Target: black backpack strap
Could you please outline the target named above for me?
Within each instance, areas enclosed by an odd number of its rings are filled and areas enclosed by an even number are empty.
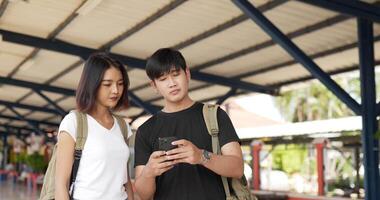
[[[71,190],[70,195],[70,199],[74,198],[73,197],[74,191],[74,185],[78,171],[81,158],[83,149],[87,138],[88,133],[88,129],[87,118],[86,114],[75,110],[71,111],[76,115],[77,125],[77,133],[74,154],[74,160],[72,168],[71,176],[70,181],[70,188]]]

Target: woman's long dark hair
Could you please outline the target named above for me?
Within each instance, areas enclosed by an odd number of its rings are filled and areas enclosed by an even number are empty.
[[[105,53],[95,53],[90,56],[85,62],[84,67],[78,86],[76,93],[76,104],[79,111],[88,113],[92,110],[95,104],[98,91],[100,85],[106,70],[112,67],[117,68],[121,73],[123,78],[123,82],[124,88],[121,97],[116,106],[111,110],[119,110],[128,107],[128,94],[129,80],[128,75],[124,66],[121,62],[117,60],[112,58]]]

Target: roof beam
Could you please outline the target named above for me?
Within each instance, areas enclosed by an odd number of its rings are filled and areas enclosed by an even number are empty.
[[[34,123],[28,121],[19,113],[11,106],[7,106],[9,110],[11,110],[20,120],[25,121],[31,126],[32,126],[32,127],[36,132],[42,134],[46,134],[43,131],[39,129],[38,125],[37,125]]]
[[[41,91],[39,90],[41,90],[49,92],[58,93],[69,96],[74,96],[75,94],[75,90],[58,87],[44,84],[40,84],[32,82],[15,79],[4,77],[0,76],[0,83],[3,84],[7,84],[16,86],[21,87],[33,89]]]
[[[230,97],[236,94],[237,91],[236,88],[231,88],[231,90],[229,91],[223,96],[217,99],[219,100],[215,103],[219,105],[220,105],[226,100]]]
[[[27,35],[4,30],[0,30],[0,32],[3,36],[3,40],[6,41],[34,47],[39,48],[46,49],[63,53],[80,56],[81,57],[86,57],[97,50],[72,44],[58,40],[48,40]],[[259,86],[255,84],[250,83],[214,75],[204,73],[200,72],[192,72],[193,79],[222,85],[230,87],[235,87],[239,89],[248,90],[252,92],[261,92],[269,94],[275,93],[272,89],[264,86]],[[128,66],[137,68],[141,69],[145,69],[145,65],[146,61],[142,59],[136,58],[131,57],[118,54],[110,53],[110,57],[111,56],[119,60]]]
[[[30,110],[43,112],[55,114],[59,114],[58,110],[46,108],[30,105],[23,104],[19,103],[10,102],[2,100],[0,100],[0,105],[3,105],[7,107],[15,107],[23,109],[27,109]]]
[[[337,0],[300,0],[298,1],[327,9],[346,14],[366,19],[375,22],[380,22],[380,7],[378,7],[362,1],[357,1]]]
[[[9,0],[3,0],[1,4],[0,5],[0,19],[2,17],[6,9],[9,4]]]
[[[67,113],[66,111],[55,102],[52,100],[47,96],[40,91],[35,89],[34,91],[46,101],[51,105],[59,112],[61,116],[65,116]]]
[[[26,121],[29,122],[37,124],[43,124],[45,125],[58,127],[59,125],[59,124],[51,122],[46,121],[42,121],[30,119],[27,119],[25,118]],[[11,120],[15,120],[20,121],[20,119],[16,117],[12,116],[4,115],[5,114],[0,114],[0,118]]]
[[[3,77],[0,76],[0,83],[12,85],[20,87],[28,88],[32,89],[36,91],[45,91],[59,93],[68,96],[75,96],[75,90],[58,87],[49,85],[35,83],[27,81],[20,80]],[[48,112],[52,112],[56,114],[62,115],[64,113],[62,111],[45,108],[26,105],[21,104],[19,103],[15,103],[3,101],[0,100],[0,104],[19,107],[36,111]],[[144,102],[131,92],[129,90],[128,94],[134,104],[139,106],[143,105],[145,106],[141,108],[148,108],[147,112],[152,112],[154,113],[157,108],[152,105],[149,104]]]
[[[234,3],[259,26],[277,43],[281,46],[296,60],[300,63],[312,74],[324,84],[330,90],[343,102],[352,110],[359,115],[361,114],[361,109],[359,104],[345,91],[334,81],[311,59],[297,46],[288,38],[273,24],[261,13],[249,2],[246,0],[233,0]]]
[[[51,40],[14,32],[0,29],[0,33],[2,36],[4,41],[10,42],[18,44],[30,46],[34,47],[58,52],[81,57],[82,59],[86,59],[93,53],[98,51],[98,49],[93,49],[72,44],[61,40],[55,39],[51,39]],[[127,65],[133,67],[143,69],[145,68],[145,61],[141,59],[131,57],[118,54],[110,53],[111,56],[116,58]]]
[[[151,114],[155,114],[159,109],[153,105],[152,105],[148,103],[146,103],[143,101],[141,99],[131,92],[129,92],[129,95],[132,101],[138,106],[144,109],[147,113]]]

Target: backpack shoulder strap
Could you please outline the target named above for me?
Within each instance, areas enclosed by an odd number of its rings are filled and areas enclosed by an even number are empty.
[[[74,110],[70,112],[72,112],[75,114],[77,122],[77,130],[75,147],[74,156],[74,160],[72,168],[71,176],[70,181],[70,191],[71,189],[70,195],[71,199],[73,197],[74,193],[75,186],[74,185],[78,171],[83,149],[88,135],[88,130],[87,117],[85,113],[77,111],[78,110]]]
[[[219,142],[218,133],[219,135],[219,128],[217,118],[217,111],[219,106],[218,105],[208,104],[204,104],[203,107],[203,114],[204,120],[206,124],[207,129],[212,138],[212,143],[213,153],[220,155],[221,155],[221,148]],[[226,177],[221,176],[223,185],[225,191],[226,197],[231,197],[231,195],[227,179]]]
[[[215,135],[217,136],[219,132],[219,130],[217,118],[217,111],[219,106],[218,105],[208,104],[204,104],[203,107],[203,114],[204,118],[208,131],[211,136]]]
[[[70,112],[72,112],[75,114],[77,122],[77,130],[76,139],[75,150],[83,150],[87,137],[88,133],[88,129],[87,118],[86,114],[78,111],[76,110],[74,110]]]
[[[128,128],[126,123],[122,116],[117,115],[113,114],[114,118],[115,117],[120,128],[123,136],[126,143],[128,144]]]
[[[217,112],[219,105],[205,104],[203,106],[203,115],[206,126],[209,134],[211,135],[212,139],[212,144],[213,152],[217,154],[221,154],[220,149],[218,136],[219,132],[219,130],[217,118]]]

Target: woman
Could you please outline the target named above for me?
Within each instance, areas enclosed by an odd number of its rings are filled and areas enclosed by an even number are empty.
[[[86,114],[88,126],[88,136],[82,154],[77,175],[74,185],[74,191],[73,198],[80,200],[126,200],[124,199],[133,200],[133,195],[132,188],[127,169],[127,163],[129,156],[129,149],[123,138],[120,127],[111,112],[127,107],[128,103],[128,96],[127,92],[129,84],[129,79],[123,64],[118,61],[111,58],[105,54],[98,53],[89,57],[85,64],[77,90],[76,98],[77,110]],[[55,194],[56,200],[69,200],[69,185],[74,156],[74,149],[76,137],[76,118],[74,113],[69,113],[62,121],[59,128],[56,164],[56,171]],[[133,135],[128,125],[128,136]]]

